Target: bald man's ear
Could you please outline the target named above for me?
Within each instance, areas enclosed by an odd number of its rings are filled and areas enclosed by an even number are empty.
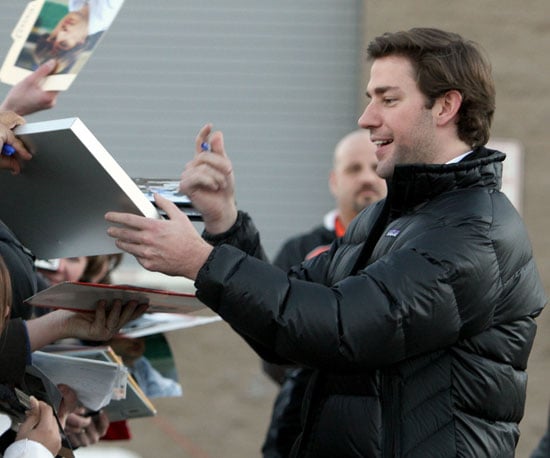
[[[451,90],[446,92],[443,96],[437,98],[432,111],[437,126],[444,126],[451,122],[455,122],[463,100],[462,95],[458,90]]]
[[[336,176],[333,170],[332,169],[329,175],[329,187],[330,191],[333,196],[336,196],[336,187],[337,185],[336,180]]]

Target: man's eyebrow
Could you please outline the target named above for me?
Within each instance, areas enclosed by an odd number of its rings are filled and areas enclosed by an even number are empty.
[[[374,90],[374,94],[377,95],[382,95],[391,90],[398,90],[400,89],[396,86],[379,86],[381,87],[376,87]],[[372,96],[371,91],[367,90],[366,93],[367,97],[371,98]]]

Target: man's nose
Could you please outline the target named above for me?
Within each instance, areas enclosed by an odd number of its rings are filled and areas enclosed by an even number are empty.
[[[359,127],[366,129],[370,129],[375,128],[379,126],[381,122],[379,114],[376,108],[371,101],[365,108],[362,114],[358,120]]]

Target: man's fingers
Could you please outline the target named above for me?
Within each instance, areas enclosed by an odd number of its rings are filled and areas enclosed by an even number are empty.
[[[140,216],[128,213],[114,212],[109,212],[105,214],[105,219],[111,223],[118,224],[136,229],[143,229],[146,224],[147,226],[147,218]]]
[[[180,218],[185,215],[173,202],[159,194],[155,193],[154,196],[156,205],[165,212],[169,219],[173,219]]]
[[[226,156],[224,146],[223,135],[221,131],[215,131],[211,136],[211,152]]]
[[[231,167],[225,162],[218,159],[215,163],[212,159],[204,159],[201,164],[190,167],[181,175],[179,189],[183,194],[190,195],[194,190],[198,189],[210,191],[217,191],[224,188],[226,184],[226,177],[231,171]]]
[[[202,127],[199,132],[195,139],[195,149],[197,154],[199,154],[203,152],[202,144],[206,142],[208,142],[208,138],[212,129],[212,124],[208,123]]]

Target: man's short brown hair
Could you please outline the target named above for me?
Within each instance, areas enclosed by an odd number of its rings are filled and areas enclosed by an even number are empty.
[[[392,33],[386,33],[374,39],[367,48],[368,58],[372,60],[392,55],[407,57],[412,64],[419,89],[427,98],[427,108],[431,108],[437,99],[452,89],[460,92],[463,98],[457,123],[457,132],[460,139],[472,147],[484,145],[488,142],[491,124],[495,108],[495,90],[490,63],[477,43],[463,39],[460,35],[433,28],[414,28],[409,30]]]

